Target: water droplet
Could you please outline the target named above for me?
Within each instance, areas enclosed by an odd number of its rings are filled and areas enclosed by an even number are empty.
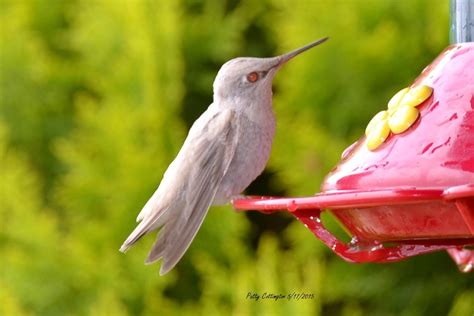
[[[454,113],[449,119],[448,121],[452,121],[458,118],[457,113]]]
[[[351,245],[356,246],[359,242],[358,238],[355,236],[353,237],[352,238],[350,242]]]
[[[352,151],[358,142],[354,142],[353,144],[346,148],[343,152],[341,156],[341,159],[346,159]]]
[[[432,142],[430,143],[424,147],[421,153],[422,154],[423,154],[428,151],[433,144]]]
[[[431,151],[432,154],[439,149],[450,144],[451,137],[447,137],[449,138],[443,143],[433,148]]]
[[[379,249],[383,248],[383,246],[384,245],[380,244],[375,243],[370,249],[370,251],[375,251]]]
[[[293,212],[297,211],[298,207],[295,201],[296,200],[290,200],[292,201],[288,202],[287,207],[288,211]]]
[[[464,264],[459,264],[458,267],[461,272],[466,273],[472,271],[474,267],[474,264],[471,262]]]
[[[434,102],[431,106],[430,105],[429,112],[432,112],[437,106],[438,108],[439,102],[440,101],[438,101]]]
[[[470,49],[468,48],[466,49],[459,50],[452,55],[451,58],[452,59],[453,59],[462,55],[470,51]],[[459,48],[460,48],[459,46],[458,50]]]

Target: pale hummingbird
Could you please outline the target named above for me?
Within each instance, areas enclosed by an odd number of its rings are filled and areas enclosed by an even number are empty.
[[[166,171],[159,186],[140,212],[137,218],[138,225],[122,245],[120,251],[125,252],[144,235],[159,228],[157,239],[144,263],[149,264],[163,258],[160,275],[165,274],[174,267],[183,256],[197,233],[211,205],[227,204],[234,197],[243,192],[264,169],[269,158],[275,131],[275,117],[272,107],[272,81],[277,71],[288,61],[297,55],[313,47],[326,41],[326,37],[283,55],[269,58],[239,57],[226,62],[219,70],[213,84],[213,102],[208,108],[193,124],[181,149]]]

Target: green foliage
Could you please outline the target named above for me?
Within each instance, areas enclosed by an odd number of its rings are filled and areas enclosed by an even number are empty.
[[[158,266],[143,266],[143,260],[155,236],[148,236],[124,256],[117,249],[134,226],[134,218],[158,184],[164,171],[177,152],[189,126],[212,100],[211,84],[220,64],[238,55],[266,56],[279,54],[328,34],[332,40],[292,61],[276,76],[274,106],[278,121],[277,134],[266,178],[253,190],[267,194],[310,195],[317,191],[322,178],[339,159],[341,151],[360,135],[370,117],[384,105],[393,92],[408,84],[447,44],[447,1],[410,0],[396,1],[291,1],[277,0],[251,1],[69,0],[0,0],[0,173],[2,180],[0,195],[0,315],[300,315],[372,315],[465,315],[473,312],[473,277],[458,273],[446,254],[434,254],[391,265],[351,265],[334,256],[301,224],[284,216],[253,217],[232,211],[230,207],[212,208],[194,243],[176,269],[164,277],[158,277]],[[298,292],[313,293],[315,298],[304,301],[249,299],[247,293],[287,293]],[[284,223],[279,229],[266,229],[276,217]]]

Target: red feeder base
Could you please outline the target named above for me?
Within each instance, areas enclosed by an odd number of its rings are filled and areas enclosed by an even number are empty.
[[[463,247],[474,246],[474,185],[466,185],[443,190],[428,190],[404,189],[362,192],[358,191],[321,193],[312,197],[296,198],[282,198],[260,197],[233,200],[233,206],[239,210],[257,210],[267,214],[282,210],[288,210],[334,252],[348,262],[377,262],[381,263],[398,261],[416,255],[442,250],[447,250],[462,272],[472,271],[474,264],[474,250],[468,250]],[[341,242],[325,228],[320,218],[321,210],[329,209],[354,236],[349,245]],[[383,242],[389,242],[395,246],[385,247]]]

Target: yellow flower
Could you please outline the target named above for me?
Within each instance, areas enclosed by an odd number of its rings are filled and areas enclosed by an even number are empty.
[[[365,131],[366,137],[366,144],[369,150],[374,150],[380,146],[388,137],[391,131],[394,134],[399,134],[405,132],[417,119],[419,115],[419,111],[416,107],[423,103],[427,99],[431,96],[433,89],[426,85],[423,85],[412,88],[405,88],[401,90],[392,97],[388,103],[388,110],[377,113],[369,123]]]

